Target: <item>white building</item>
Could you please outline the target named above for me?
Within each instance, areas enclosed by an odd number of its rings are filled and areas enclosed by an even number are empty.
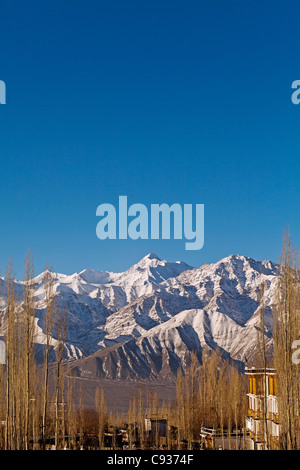
[[[246,368],[245,372],[249,379],[248,408],[248,415],[246,419],[246,427],[249,431],[252,444],[252,449],[256,450],[275,449],[279,449],[279,429],[278,412],[277,385],[276,370],[271,368],[263,369],[253,368]]]

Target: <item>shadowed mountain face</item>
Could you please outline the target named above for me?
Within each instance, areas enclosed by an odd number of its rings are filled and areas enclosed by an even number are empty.
[[[233,255],[212,264],[195,269],[181,262],[172,263],[160,260],[155,254],[150,254],[123,273],[98,272],[93,270],[86,270],[72,275],[54,274],[54,291],[61,310],[68,312],[69,325],[65,351],[66,360],[71,361],[74,374],[83,378],[132,379],[166,379],[174,377],[179,369],[185,369],[192,351],[196,353],[200,360],[202,348],[217,349],[241,366],[252,359],[256,350],[259,325],[260,282],[265,282],[266,329],[265,333],[267,348],[272,349],[271,312],[276,286],[276,266],[269,261],[259,262],[247,257]],[[35,297],[37,313],[37,355],[42,361],[42,344],[46,341],[43,323],[43,310],[45,306],[44,277],[42,273],[34,279],[36,290]],[[17,291],[22,293],[22,282],[16,282]],[[52,341],[52,350],[57,346],[55,336]],[[2,280],[4,291],[6,283]],[[5,331],[5,320],[2,327]]]

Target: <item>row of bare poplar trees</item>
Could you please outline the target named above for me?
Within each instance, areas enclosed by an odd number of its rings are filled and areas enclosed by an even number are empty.
[[[65,379],[63,365],[65,344],[68,325],[68,316],[67,312],[60,310],[55,302],[53,274],[48,270],[45,271],[44,284],[45,294],[43,314],[41,319],[43,332],[43,347],[41,364],[37,362],[36,349],[37,335],[39,330],[37,326],[36,295],[36,288],[33,276],[33,268],[30,252],[25,259],[25,271],[22,292],[19,292],[13,274],[11,262],[8,266],[1,294],[4,301],[1,312],[1,329],[5,343],[5,364],[0,365],[0,448],[5,450],[34,449],[44,449],[52,444],[56,448],[62,448],[66,443],[66,432],[73,447],[80,441],[76,436],[83,436],[83,399],[81,408],[75,405],[74,396],[74,384],[71,378]]]

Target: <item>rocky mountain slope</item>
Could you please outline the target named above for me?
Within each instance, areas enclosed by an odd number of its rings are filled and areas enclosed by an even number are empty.
[[[271,325],[271,308],[273,303],[276,283],[276,265],[268,261],[260,262],[244,256],[232,255],[216,263],[193,268],[181,262],[172,263],[160,260],[155,254],[150,254],[123,273],[98,272],[89,269],[72,275],[54,274],[54,290],[61,309],[68,314],[69,325],[66,344],[65,359],[72,362],[73,371],[77,376],[93,378],[101,377],[116,379],[151,379],[174,376],[179,368],[184,368],[193,350],[200,357],[203,348],[220,350],[225,357],[229,357],[240,366],[252,360],[256,350],[259,325],[259,303],[261,281],[265,284],[266,327],[265,334],[267,347],[272,348]],[[36,290],[35,298],[37,311],[37,353],[41,358],[42,345],[45,340],[43,321],[43,310],[45,306],[44,277],[42,273],[34,279]],[[17,282],[15,288],[21,293],[23,283]],[[53,337],[52,346],[54,351],[57,340]]]

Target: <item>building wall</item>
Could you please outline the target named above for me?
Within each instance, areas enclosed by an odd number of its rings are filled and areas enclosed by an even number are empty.
[[[250,368],[252,369],[245,369],[249,379],[248,408],[248,415],[246,419],[246,427],[249,431],[253,444],[254,449],[262,449],[267,447],[265,442],[269,441],[269,447],[276,448],[279,444],[278,402],[277,397],[277,386],[276,371],[273,369],[267,369],[266,372],[261,369]]]

